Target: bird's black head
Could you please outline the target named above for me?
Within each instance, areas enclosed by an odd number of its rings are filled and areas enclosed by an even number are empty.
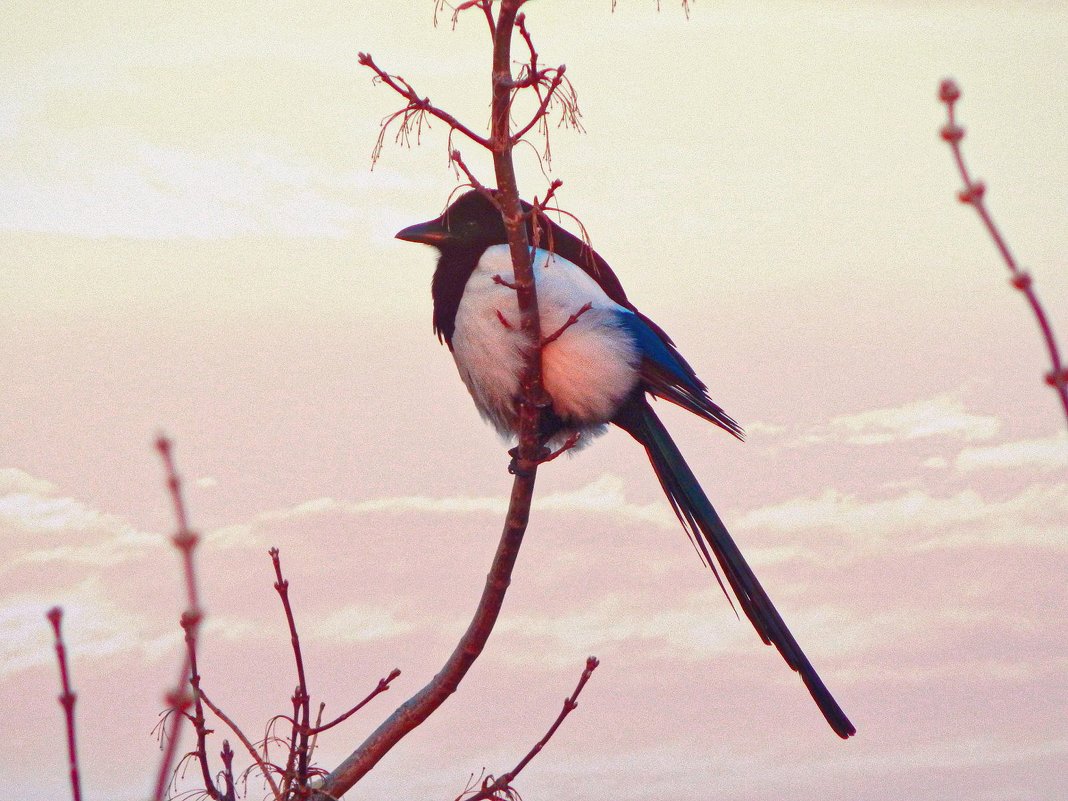
[[[477,190],[471,190],[460,196],[438,218],[404,228],[395,235],[398,239],[432,245],[443,252],[457,250],[483,250],[491,246],[506,243],[507,237],[500,212],[489,198]]]

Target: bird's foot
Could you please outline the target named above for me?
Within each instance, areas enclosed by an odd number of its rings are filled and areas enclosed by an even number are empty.
[[[581,433],[576,431],[571,433],[561,446],[555,450],[551,450],[545,445],[540,446],[532,464],[534,468],[541,464],[552,461],[574,447],[581,438]],[[513,475],[528,477],[534,473],[533,469],[520,467],[519,446],[510,449],[508,453],[511,458],[508,467],[508,472]]]
[[[543,446],[539,447],[538,451],[534,459],[530,461],[521,459],[519,455],[519,447],[517,446],[510,449],[508,453],[511,458],[508,467],[509,474],[524,477],[529,477],[533,475],[538,465],[553,458],[548,448]],[[522,465],[530,465],[529,467]]]

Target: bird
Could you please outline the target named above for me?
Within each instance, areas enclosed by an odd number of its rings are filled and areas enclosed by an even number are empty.
[[[803,682],[833,731],[844,740],[857,731],[818,675],[759,582],[667,430],[652,408],[650,398],[671,402],[743,440],[743,428],[710,398],[707,388],[665,331],[633,305],[608,263],[584,241],[544,215],[537,213],[537,237],[531,203],[523,202],[542,332],[542,383],[551,401],[540,412],[538,433],[543,443],[587,443],[612,424],[626,432],[644,448],[671,508],[730,601],[723,579],[764,643],[774,646]],[[521,382],[528,343],[520,325],[511,254],[496,190],[479,187],[460,194],[439,217],[404,228],[395,235],[399,240],[430,245],[439,252],[431,283],[434,331],[450,352],[480,414],[506,438],[518,434]]]

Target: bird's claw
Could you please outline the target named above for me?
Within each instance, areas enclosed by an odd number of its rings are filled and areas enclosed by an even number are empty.
[[[508,467],[509,474],[527,478],[533,475],[537,465],[543,463],[552,455],[548,448],[544,446],[539,447],[536,457],[527,464],[532,464],[534,468],[527,468],[519,466],[524,461],[520,459],[518,446],[509,449],[508,453],[511,458]]]

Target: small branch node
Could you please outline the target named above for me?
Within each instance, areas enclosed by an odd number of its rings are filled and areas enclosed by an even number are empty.
[[[1032,286],[1033,280],[1030,274],[1026,272],[1021,271],[1014,274],[1010,281],[1011,284],[1017,289],[1021,291],[1025,291]]]
[[[964,128],[954,123],[948,123],[941,129],[940,134],[943,140],[949,143],[958,143],[964,138],[965,132]]]
[[[986,190],[984,183],[979,180],[969,184],[962,190],[958,194],[958,198],[961,203],[968,204],[976,204],[982,201],[984,195]]]
[[[961,92],[955,81],[951,79],[945,79],[940,83],[939,94],[940,101],[949,105],[954,103],[961,97]]]

